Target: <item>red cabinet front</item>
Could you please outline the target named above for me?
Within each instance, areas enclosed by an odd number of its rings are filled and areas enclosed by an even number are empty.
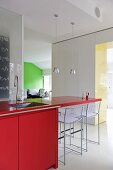
[[[22,170],[46,170],[50,167],[52,167],[57,168],[58,164],[58,120],[57,115],[58,117],[57,110],[58,109],[50,109],[52,110],[39,111],[41,112],[34,113],[30,113],[26,115],[20,115],[19,118],[19,169]]]
[[[0,121],[0,170],[18,170],[18,117],[12,117],[8,118],[1,118]]]

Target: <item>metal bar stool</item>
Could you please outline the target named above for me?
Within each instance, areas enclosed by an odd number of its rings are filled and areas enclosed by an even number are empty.
[[[68,108],[60,108],[59,111],[59,115],[60,131],[60,135],[59,139],[62,140],[60,139],[64,138],[64,162],[63,162],[65,166],[66,160],[66,147],[67,149],[66,144],[66,132],[68,131],[70,132],[69,136],[70,134],[70,146],[72,145],[71,140],[72,134],[74,134],[74,129],[71,125],[74,125],[74,123],[79,122],[80,122],[80,127],[79,132],[81,133],[80,136],[81,134],[80,141],[80,152],[77,151],[73,149],[72,150],[69,146],[68,149],[70,149],[72,151],[78,152],[78,153],[82,155],[83,148],[82,143],[83,133],[82,135],[83,131],[82,133],[83,129],[83,117],[82,115],[83,107],[82,107],[78,105],[72,108],[68,107],[70,108],[66,107]],[[71,128],[66,129],[66,124],[70,125],[70,127]],[[63,131],[61,131],[61,123],[63,123]],[[72,131],[73,128],[73,133]],[[74,144],[73,146],[75,146]]]
[[[86,126],[86,150],[87,148],[87,142],[91,142],[95,143],[100,144],[100,132],[99,119],[99,115],[100,109],[101,101],[97,101],[99,102],[90,103],[83,106],[83,116],[85,120]],[[96,117],[97,115],[98,120],[98,124],[97,122],[98,127],[97,140],[98,141],[88,139],[87,137],[88,133],[87,125],[88,123],[87,122],[88,118]],[[83,121],[84,123],[84,120]]]

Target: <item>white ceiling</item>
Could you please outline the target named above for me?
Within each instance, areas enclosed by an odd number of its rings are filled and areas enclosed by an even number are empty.
[[[75,36],[95,31],[109,27],[113,27],[113,0],[0,0],[0,6],[13,11],[20,14],[24,15],[25,31],[25,50],[24,57],[25,61],[33,61],[38,64],[41,68],[50,68],[51,64],[48,63],[51,62],[51,43],[55,41],[55,35],[56,37],[55,29],[56,23],[55,19],[53,15],[58,14],[59,16],[57,20],[57,26],[58,41],[72,37],[71,36],[72,29],[70,23],[71,21],[75,22],[74,32],[74,36]],[[97,16],[99,13],[98,8],[100,9],[100,17],[97,17],[95,13],[95,8],[98,7],[97,9]]]

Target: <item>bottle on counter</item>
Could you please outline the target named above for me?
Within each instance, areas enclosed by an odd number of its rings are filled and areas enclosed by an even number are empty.
[[[86,100],[88,100],[89,96],[89,92],[86,92]]]

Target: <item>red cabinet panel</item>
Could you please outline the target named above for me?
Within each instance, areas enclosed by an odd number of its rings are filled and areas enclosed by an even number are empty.
[[[52,110],[47,110],[43,111],[30,113],[26,115],[20,115],[19,118],[19,166],[20,170],[47,170],[48,168],[54,166],[52,167],[57,168],[58,164],[58,118],[57,109],[50,109]]]
[[[18,117],[14,116],[16,117],[12,117],[2,118],[0,120],[0,170],[18,170]]]

